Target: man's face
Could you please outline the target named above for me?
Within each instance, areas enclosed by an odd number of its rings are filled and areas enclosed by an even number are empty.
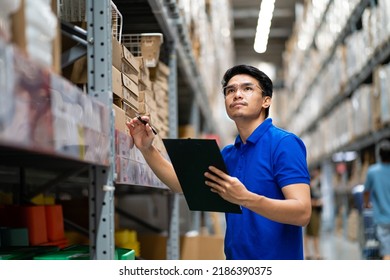
[[[257,80],[249,75],[244,74],[240,74],[232,77],[224,88],[226,112],[231,119],[236,121],[241,118],[247,118],[256,119],[261,118],[260,113],[265,111],[263,109],[269,106],[271,101],[270,97],[262,97],[262,91]]]

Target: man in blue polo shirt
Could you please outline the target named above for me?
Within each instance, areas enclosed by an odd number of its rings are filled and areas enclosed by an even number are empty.
[[[226,110],[229,117],[234,120],[239,133],[234,144],[224,148],[222,152],[230,176],[214,168],[205,176],[211,180],[207,184],[228,201],[242,205],[243,215],[226,213],[226,219],[225,254],[228,259],[303,259],[303,248],[302,227],[308,223],[311,214],[310,189],[310,178],[306,161],[306,150],[304,144],[298,137],[291,133],[276,127],[272,123],[272,119],[268,118],[272,95],[272,82],[264,73],[253,67],[244,65],[239,65],[230,69],[225,73],[222,83]]]
[[[304,258],[303,249],[303,238],[302,227],[308,224],[311,214],[310,185],[310,178],[306,161],[306,149],[303,143],[296,135],[276,127],[272,123],[272,119],[268,118],[271,103],[273,87],[272,82],[263,72],[254,67],[246,65],[237,65],[226,71],[222,83],[227,115],[235,122],[239,134],[236,139],[234,144],[224,148],[222,152],[229,174],[210,166],[210,172],[205,173],[206,184],[223,198],[228,201],[242,206],[242,214],[226,213],[225,255],[227,259],[263,259],[268,260],[281,259],[288,260]],[[139,120],[133,119],[128,125],[135,144],[139,148],[148,164],[159,178],[174,191],[181,192],[181,188],[173,168],[169,162],[165,160],[152,143],[154,136],[149,125],[141,125]]]

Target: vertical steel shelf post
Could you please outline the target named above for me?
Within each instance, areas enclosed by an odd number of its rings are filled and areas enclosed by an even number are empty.
[[[169,138],[178,138],[178,105],[177,74],[177,70],[176,41],[174,40],[170,42],[169,69],[170,69],[169,82]],[[180,259],[179,250],[180,252],[180,244],[179,215],[179,194],[174,193],[169,196],[169,207],[168,211],[169,215],[169,233],[167,245],[167,259],[171,260],[175,260]]]
[[[115,244],[114,239],[114,176],[115,165],[114,154],[114,117],[112,107],[113,100],[112,87],[112,46],[111,23],[111,1],[107,0],[96,1],[88,0],[86,9],[87,19],[87,37],[88,45],[87,49],[88,73],[88,94],[106,105],[110,113],[109,124],[109,129],[110,161],[108,167],[102,166],[92,166],[90,170],[89,205],[89,218],[90,250],[92,259],[114,259]]]

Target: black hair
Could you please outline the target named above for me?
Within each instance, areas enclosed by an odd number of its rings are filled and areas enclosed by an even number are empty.
[[[244,74],[248,75],[254,78],[258,81],[259,85],[259,86],[262,90],[262,95],[264,96],[268,96],[272,98],[273,88],[273,84],[271,80],[265,73],[261,71],[257,68],[249,65],[245,65],[241,64],[243,65],[238,65],[234,66],[226,71],[221,82],[222,84],[222,88],[225,88],[231,78],[237,75]],[[265,111],[265,117],[267,118],[269,114],[269,106]]]
[[[390,141],[388,140],[383,140],[378,144],[379,148],[379,154],[381,161],[386,163],[390,163]]]

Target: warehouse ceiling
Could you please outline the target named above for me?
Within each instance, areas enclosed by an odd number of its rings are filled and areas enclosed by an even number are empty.
[[[261,1],[251,0],[230,0],[233,13],[233,37],[236,56],[235,63],[241,63],[252,64],[256,66],[261,62],[268,62],[275,66],[275,72],[274,81],[275,87],[283,87],[283,53],[285,50],[286,40],[291,36],[298,9],[296,8],[303,5],[304,0],[275,0],[275,7],[273,17],[271,24],[267,50],[264,54],[259,54],[254,51],[253,46]],[[113,0],[123,14],[124,20],[124,32],[136,33],[151,32],[159,32],[159,25],[152,13],[149,3],[155,1],[133,0]],[[266,73],[272,75],[273,73]]]
[[[240,63],[251,64],[255,66],[262,62],[270,63],[275,66],[275,74],[274,81],[275,87],[279,87],[283,86],[283,53],[285,49],[286,40],[291,36],[294,23],[296,17],[297,5],[303,3],[303,0],[275,0],[274,14],[272,19],[267,49],[266,53],[260,54],[256,53],[253,48],[256,29],[261,1],[245,0],[231,0],[233,11],[234,25],[233,34],[236,56],[236,64]],[[266,74],[272,75],[270,72]]]

